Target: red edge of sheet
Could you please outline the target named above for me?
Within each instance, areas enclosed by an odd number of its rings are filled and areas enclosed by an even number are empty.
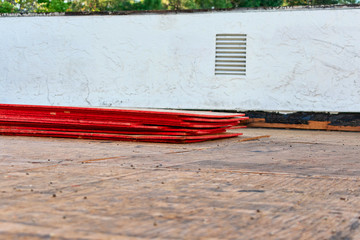
[[[39,105],[0,104],[0,135],[32,136],[74,138],[108,140],[137,141],[156,142],[179,143],[187,143],[218,139],[235,137],[243,134],[241,133],[225,133],[226,129],[233,128],[241,121],[248,119],[244,114],[233,114],[210,112],[201,112],[197,113],[184,111],[140,110],[128,109],[94,108],[47,106]]]

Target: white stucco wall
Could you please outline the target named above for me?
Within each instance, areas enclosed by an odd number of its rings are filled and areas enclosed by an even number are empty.
[[[325,111],[360,112],[360,9],[352,9],[238,11],[222,12],[167,14],[151,14],[120,16],[72,16],[44,17],[0,17],[0,103],[87,106],[107,106],[204,109],[271,110],[280,111]],[[245,77],[214,75],[215,49],[215,37],[216,33],[247,33],[247,68]]]

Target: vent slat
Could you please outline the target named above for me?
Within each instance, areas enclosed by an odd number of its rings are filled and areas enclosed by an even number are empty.
[[[215,75],[246,75],[246,38],[247,34],[216,34],[215,55]],[[224,64],[218,64],[222,62]]]
[[[216,46],[223,45],[246,45],[246,42],[218,42],[217,41]]]
[[[215,67],[233,67],[244,68],[247,66],[245,65],[241,65],[227,64],[215,64]]]
[[[240,58],[244,59],[247,57],[245,56],[229,56],[223,55],[225,56],[216,56],[216,58]]]
[[[246,54],[246,52],[244,51],[216,51],[216,54],[240,54],[238,55]]]
[[[227,71],[236,72],[245,72],[245,68],[241,69],[228,68],[224,69],[220,68],[215,68],[215,71],[222,71],[229,72]]]
[[[244,34],[216,34],[216,36],[228,37],[235,36],[241,36],[245,37],[248,35]]]
[[[216,38],[216,41],[246,41],[246,38]]]
[[[246,50],[246,47],[216,47],[216,49],[237,49]]]
[[[241,75],[245,76],[247,74],[245,73],[215,73],[215,75]]]
[[[215,62],[218,63],[246,63],[246,60],[222,60],[216,59]]]

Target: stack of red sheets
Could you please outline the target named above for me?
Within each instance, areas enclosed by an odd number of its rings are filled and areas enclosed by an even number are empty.
[[[237,125],[242,121],[248,119],[244,114],[182,111],[128,109],[110,108],[92,108],[70,107],[27,105],[0,104],[0,134],[6,135],[79,138],[88,139],[97,139],[135,141],[178,143],[187,143],[240,136],[242,133],[226,133],[227,130]]]

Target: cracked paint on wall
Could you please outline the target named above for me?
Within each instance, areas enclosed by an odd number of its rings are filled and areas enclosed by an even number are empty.
[[[264,10],[169,14],[150,14],[119,16],[88,16],[16,17],[0,17],[0,103],[55,105],[140,107],[167,108],[290,111],[327,111],[360,112],[360,20],[360,9],[312,9],[308,10]],[[214,75],[215,50],[215,36],[219,33],[240,33],[247,34],[247,50],[246,77]]]

